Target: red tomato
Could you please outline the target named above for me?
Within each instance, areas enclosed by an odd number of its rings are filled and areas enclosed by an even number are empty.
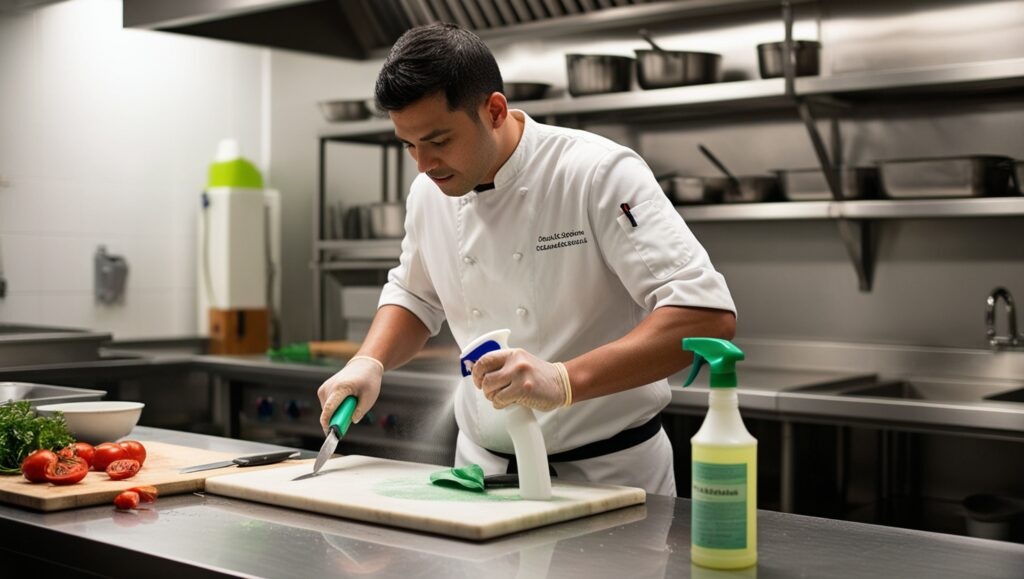
[[[76,442],[61,450],[58,454],[63,457],[78,456],[84,459],[87,464],[91,465],[94,457],[94,448],[91,444],[84,442]]]
[[[57,485],[68,485],[76,483],[82,480],[87,475],[89,468],[88,463],[81,457],[73,456],[75,457],[60,457],[55,461],[48,465],[45,472],[46,480],[51,483]]]
[[[121,448],[125,450],[127,454],[126,458],[137,460],[140,464],[140,466],[144,464],[147,454],[145,447],[140,442],[131,440],[127,440],[118,443]]]
[[[136,475],[141,467],[138,461],[133,459],[123,459],[112,462],[108,465],[105,470],[112,480],[120,480],[130,478]]]
[[[46,470],[49,465],[57,461],[58,457],[54,452],[46,449],[40,449],[28,455],[23,461],[21,465],[21,470],[26,479],[34,483],[46,481]]]
[[[142,502],[147,503],[155,502],[158,495],[158,491],[154,486],[150,486],[140,486],[127,489],[131,491],[138,493]]]
[[[106,442],[95,447],[95,450],[92,465],[93,469],[99,471],[104,471],[111,462],[128,458],[126,451],[117,444]]]
[[[138,493],[128,490],[130,491],[124,491],[117,495],[114,500],[114,505],[119,509],[126,510],[138,508],[140,497]]]

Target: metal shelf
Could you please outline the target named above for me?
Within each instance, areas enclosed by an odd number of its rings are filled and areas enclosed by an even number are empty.
[[[674,112],[681,116],[712,111],[767,109],[791,105],[791,100],[786,95],[784,78],[729,82],[651,90],[638,90],[580,97],[565,97],[511,104],[535,117],[558,116],[591,116],[613,113],[618,114],[648,112],[657,110]],[[821,97],[825,96],[857,98],[872,97],[886,98],[897,93],[904,95],[975,91],[1024,90],[1024,59],[1008,59],[997,61],[970,63],[866,73],[854,73],[820,77],[800,77],[795,79],[794,91],[796,97]],[[392,143],[395,139],[391,122],[386,119],[372,119],[323,128],[318,134],[322,140],[377,144]]]
[[[658,110],[682,113],[700,113],[758,109],[780,108],[791,104],[785,94],[785,83],[783,79],[767,79],[730,82],[642,91],[632,91],[576,97],[565,96],[551,99],[509,103],[513,107],[522,109],[532,117],[571,116],[591,116],[613,113],[644,112]],[[321,140],[370,144],[384,144],[397,142],[389,119],[372,119],[346,123],[342,125],[325,127],[318,132]]]
[[[1015,217],[1024,216],[1024,196],[1007,197],[957,199],[884,200],[847,201],[838,203],[840,216],[851,219],[901,219],[999,217]]]
[[[321,272],[336,273],[353,271],[389,270],[398,265],[399,261],[397,255],[392,259],[367,259],[363,260],[347,258],[343,260],[335,261],[327,261],[314,264],[314,267]]]
[[[947,199],[885,200],[786,202],[677,206],[677,211],[689,223],[708,222],[849,219],[853,220],[876,219],[906,219],[1016,217],[1024,216],[1024,195],[1014,197]],[[318,242],[318,249],[334,252],[336,260],[313,264],[322,271],[374,269],[385,269],[397,265],[401,252],[401,240],[330,240]]]
[[[1024,58],[954,64],[864,73],[852,73],[821,77],[802,77],[795,79],[795,90],[797,95],[804,96],[830,95],[842,98],[868,94],[885,98],[896,92],[903,94],[936,94],[969,91],[984,91],[989,92],[1011,89],[1024,89]]]
[[[377,259],[395,259],[400,253],[402,239],[354,239],[352,240],[322,240],[315,242],[316,249],[333,253],[336,259],[343,259],[348,258],[368,260]]]
[[[1024,216],[1024,196],[993,198],[835,201],[789,202],[685,206],[676,207],[687,222],[744,221],[802,220],[825,219],[886,219],[1004,217]]]
[[[319,131],[319,136],[321,140],[383,145],[397,142],[392,123],[389,119],[374,118],[369,120],[345,122],[327,126]]]
[[[767,221],[776,220],[795,220],[826,219],[832,217],[831,212],[836,202],[822,201],[815,202],[789,202],[707,205],[677,206],[677,210],[687,222],[703,222],[761,220]]]

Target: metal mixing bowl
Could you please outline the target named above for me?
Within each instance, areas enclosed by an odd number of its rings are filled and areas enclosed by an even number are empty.
[[[360,120],[366,119],[371,116],[371,112],[364,99],[355,99],[351,100],[342,100],[320,101],[318,105],[323,115],[328,122],[338,122]]]
[[[633,66],[634,59],[626,56],[610,55],[598,55],[566,54],[568,74],[568,91],[573,96],[630,91]]]
[[[505,82],[503,93],[509,101],[518,101],[535,100],[544,98],[552,85],[546,83],[526,82]]]
[[[721,54],[698,52],[654,50],[635,50],[637,57],[636,63],[638,84],[645,90],[680,86],[704,84],[717,82],[720,78],[720,67],[722,58]]]
[[[792,44],[795,56],[796,65],[795,76],[811,76],[819,74],[821,43],[816,41],[804,41],[794,40]],[[761,78],[778,78],[784,76],[783,55],[784,42],[775,42],[757,45]]]

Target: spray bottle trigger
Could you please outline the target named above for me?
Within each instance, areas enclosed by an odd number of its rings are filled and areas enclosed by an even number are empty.
[[[690,386],[699,374],[701,367],[707,362],[700,354],[695,352],[694,355],[694,360],[691,366],[691,371],[682,387]]]

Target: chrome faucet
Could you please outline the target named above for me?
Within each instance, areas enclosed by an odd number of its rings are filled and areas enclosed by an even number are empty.
[[[3,268],[2,249],[0,249],[0,299],[6,298],[7,288],[7,281],[5,277],[3,272]],[[2,179],[0,179],[0,186],[2,186]]]
[[[1024,346],[1024,338],[1018,333],[1014,300],[1011,293],[1003,287],[996,287],[986,300],[986,337],[992,349],[1009,348],[1018,348]],[[999,336],[996,332],[996,305],[1001,297],[1005,303],[1008,316],[1009,336]]]

